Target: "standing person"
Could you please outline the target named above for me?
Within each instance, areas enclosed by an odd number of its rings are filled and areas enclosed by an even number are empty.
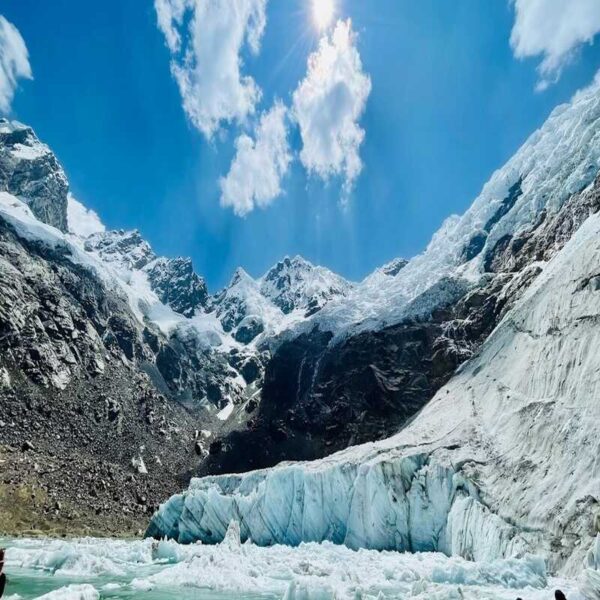
[[[5,550],[4,548],[0,548],[0,598],[2,598],[5,589],[6,581],[6,576],[3,571],[4,566]]]

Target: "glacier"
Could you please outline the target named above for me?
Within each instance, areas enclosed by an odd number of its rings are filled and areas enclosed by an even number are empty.
[[[600,346],[600,214],[591,215],[561,251],[543,267],[542,272],[483,345],[479,353],[457,372],[403,431],[389,439],[352,448],[312,463],[285,463],[269,470],[192,480],[188,489],[165,502],[154,516],[146,534],[184,541],[221,542],[232,519],[240,523],[241,537],[262,546],[328,541],[354,548],[445,553],[481,562],[535,553],[546,558],[551,572],[578,573],[598,531],[600,478],[598,422],[600,415],[600,356],[594,349]]]

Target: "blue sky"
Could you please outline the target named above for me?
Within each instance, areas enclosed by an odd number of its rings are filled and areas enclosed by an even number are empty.
[[[316,172],[309,173],[298,157],[304,142],[301,130],[288,124],[290,166],[280,180],[282,193],[265,208],[257,208],[242,218],[220,205],[220,178],[227,174],[235,154],[234,142],[240,133],[255,135],[256,117],[243,124],[224,123],[211,140],[191,122],[182,107],[182,96],[170,72],[170,55],[151,0],[106,0],[102,2],[3,0],[1,13],[18,28],[27,46],[34,79],[21,81],[12,104],[12,116],[33,126],[41,138],[53,148],[66,169],[75,197],[98,212],[108,228],[138,228],[159,254],[191,256],[213,291],[225,284],[238,264],[257,277],[281,257],[298,253],[355,281],[395,256],[409,257],[421,251],[446,216],[467,209],[495,168],[500,167],[556,106],[590,81],[600,66],[600,46],[583,45],[560,73],[559,81],[539,92],[541,55],[518,60],[509,42],[515,19],[514,6],[502,0],[419,0],[337,0],[336,17],[352,19],[353,44],[372,87],[357,123],[366,135],[358,150],[363,169],[347,194],[341,174],[324,181]],[[293,93],[307,73],[307,57],[318,49],[319,39],[332,33],[315,28],[309,0],[269,0],[259,54],[242,49],[243,70],[263,91],[256,115],[268,110],[276,99],[291,107]]]

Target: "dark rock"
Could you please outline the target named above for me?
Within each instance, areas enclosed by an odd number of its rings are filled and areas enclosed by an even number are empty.
[[[208,300],[208,293],[205,281],[194,272],[191,259],[181,258],[172,259],[160,258],[153,262],[146,270],[152,288],[156,293],[161,301],[185,316],[192,317],[196,312],[206,308]]]
[[[249,344],[260,334],[264,331],[264,325],[261,320],[255,317],[246,317],[240,324],[235,331],[234,338],[239,342],[243,344]]]
[[[53,153],[39,141],[32,129],[28,127],[9,123],[3,118],[0,123],[10,131],[0,133],[0,191],[5,191],[25,200],[35,216],[43,222],[54,226],[63,231],[67,231],[67,200],[69,188],[67,178]]]

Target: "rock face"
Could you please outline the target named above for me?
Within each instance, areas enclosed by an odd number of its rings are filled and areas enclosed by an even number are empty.
[[[145,268],[152,288],[163,304],[170,306],[174,311],[188,317],[193,317],[196,312],[200,312],[207,307],[209,295],[205,281],[194,272],[192,261],[187,258],[177,258],[173,259],[159,258]]]
[[[0,118],[0,190],[25,199],[34,214],[42,221],[56,227],[62,231],[67,231],[67,197],[69,189],[67,179],[55,156],[48,147],[40,142],[31,128]]]
[[[20,238],[9,224],[0,219],[0,334],[2,338],[0,401],[0,454],[2,459],[3,485],[0,497],[0,512],[14,517],[1,521],[5,531],[53,528],[81,532],[84,522],[90,530],[121,532],[138,529],[149,506],[137,503],[137,495],[155,498],[180,486],[177,474],[189,469],[191,455],[181,450],[182,441],[193,438],[194,420],[183,408],[161,396],[138,366],[153,357],[152,350],[144,341],[142,329],[132,315],[125,299],[108,291],[91,270],[71,263],[64,249],[56,249]],[[130,461],[142,452],[149,464],[149,474],[139,481]]]
[[[3,292],[0,298],[0,328],[3,341],[3,354],[10,359],[12,368],[17,367],[33,382],[42,386],[64,389],[73,378],[85,374],[93,377],[104,372],[110,360],[120,361],[122,355],[128,360],[147,360],[152,352],[142,343],[140,330],[131,315],[124,298],[109,293],[89,269],[74,266],[60,251],[20,239],[6,223],[0,222],[0,284]]]
[[[295,310],[303,311],[305,318],[318,312],[326,304],[333,299],[346,296],[353,286],[343,278],[322,267],[316,267],[301,257],[297,256],[293,258],[287,257],[273,267],[260,279],[260,292],[269,299],[287,315]]]

